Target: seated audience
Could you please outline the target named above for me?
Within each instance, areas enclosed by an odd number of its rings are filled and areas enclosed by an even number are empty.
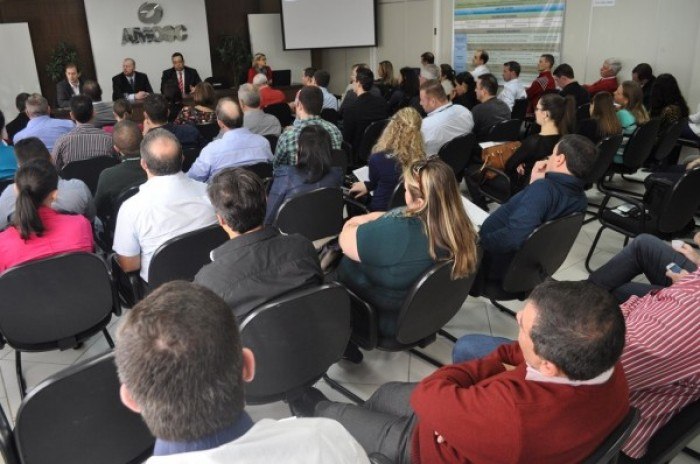
[[[440,65],[441,74],[440,75],[440,81],[447,96],[451,97],[456,86],[455,76],[455,72],[453,68],[448,64],[445,63]]]
[[[65,180],[59,177],[57,189],[59,193],[50,207],[59,212],[73,214],[80,214],[91,220],[95,217],[95,207],[90,190],[83,181],[76,179]],[[29,137],[18,141],[14,147],[17,163],[19,167],[33,160],[46,160],[51,161],[51,156],[42,141],[35,137]],[[12,222],[17,195],[17,190],[12,183],[3,190],[0,196],[0,231]]]
[[[274,115],[268,114],[260,109],[260,95],[257,89],[251,84],[242,84],[238,91],[238,99],[243,115],[243,127],[247,129],[254,134],[263,135],[261,136],[270,135],[279,136],[281,133],[281,126],[279,121]]]
[[[556,84],[551,71],[554,65],[554,57],[550,54],[542,54],[539,59],[537,66],[538,76],[526,90],[526,95],[528,99],[528,107],[527,114],[530,115],[534,114],[537,103],[544,94],[556,90]]]
[[[616,113],[613,96],[608,92],[600,92],[593,96],[590,108],[590,118],[579,122],[578,126],[577,133],[586,137],[596,144],[601,140],[607,137],[617,135],[622,133],[622,127]]]
[[[17,168],[17,164],[13,147],[8,145],[5,141],[0,138],[0,180],[12,178]],[[4,114],[0,110],[0,134],[2,134],[5,124]]]
[[[452,169],[437,157],[432,157],[426,160],[415,163],[404,172],[406,207],[392,210],[386,213],[376,212],[354,217],[346,222],[338,239],[344,255],[338,269],[338,280],[375,308],[378,314],[379,330],[383,336],[394,336],[398,314],[411,285],[426,271],[438,261],[454,259],[452,279],[467,277],[476,270],[477,263],[476,232],[465,212]],[[436,86],[443,90],[439,83],[435,82]]]
[[[370,211],[386,211],[394,191],[400,180],[402,172],[415,163],[425,159],[424,145],[421,130],[422,118],[413,108],[408,107],[400,110],[393,116],[373,149],[368,161],[369,181],[353,183],[349,193],[357,198],[366,198]]]
[[[235,319],[226,303],[208,289],[188,282],[176,281],[164,284],[128,312],[118,330],[115,358],[121,386],[120,397],[125,406],[141,415],[156,441],[149,463],[171,464],[244,462],[249,464],[283,462],[293,464],[369,464],[368,459],[362,449],[341,425],[331,420],[310,418],[281,420],[263,419],[255,423],[245,411],[244,383],[252,381],[255,374],[255,360],[253,352],[243,347]]]
[[[58,173],[49,160],[36,159],[24,164],[16,171],[14,187],[17,191],[14,216],[10,227],[0,233],[0,273],[9,268],[28,261],[44,258],[67,252],[93,252],[93,240],[91,224],[85,217],[77,215],[62,214],[51,208],[58,195]]]
[[[599,92],[606,91],[604,92],[614,93],[618,86],[617,77],[616,77],[622,67],[621,60],[614,58],[608,58],[603,63],[600,69],[600,73],[601,79],[590,85],[584,85],[584,88],[588,91],[591,96],[593,96]]]
[[[95,127],[92,123],[94,119],[94,109],[90,97],[86,95],[79,95],[71,98],[70,113],[71,118],[76,124],[75,128],[58,138],[51,153],[56,166],[59,170],[69,163],[102,156],[113,157],[112,144],[112,138],[102,130]]]
[[[474,53],[472,60],[472,64],[475,66],[471,73],[475,80],[482,75],[490,73],[489,69],[486,65],[489,59],[489,55],[486,51],[481,49],[477,49]]]
[[[639,63],[632,71],[632,80],[640,85],[643,92],[643,106],[650,109],[650,103],[651,89],[656,78],[653,74],[651,66],[646,63]]]
[[[650,103],[650,118],[661,118],[661,125],[658,133],[662,133],[673,124],[689,116],[689,108],[681,92],[676,79],[672,74],[660,74],[655,80],[651,90]]]
[[[421,85],[427,81],[433,80],[440,81],[441,71],[440,67],[433,64],[429,64],[422,67],[419,76],[419,81]]]
[[[478,278],[495,282],[502,280],[513,257],[533,231],[545,222],[577,212],[584,212],[588,204],[584,189],[586,179],[597,157],[597,149],[588,139],[579,135],[565,135],[555,146],[549,158],[536,162],[532,171],[529,185],[502,205],[485,220],[480,229],[480,244],[484,252]],[[557,98],[563,98],[556,95],[551,95]]]
[[[354,86],[354,90],[357,97],[354,102],[346,105],[343,115],[343,130],[342,128],[343,139],[350,144],[355,155],[358,153],[362,142],[365,130],[371,123],[385,119],[389,116],[387,104],[386,100],[380,96],[373,95],[369,90],[373,87],[374,77],[372,71],[366,68],[359,68],[356,73],[356,77]]]
[[[206,185],[188,178],[182,171],[182,148],[176,137],[167,130],[156,128],[145,134],[141,146],[141,166],[146,172],[148,180],[142,184],[138,193],[124,202],[121,207],[117,218],[113,249],[116,254],[116,260],[124,272],[140,271],[141,278],[147,282],[149,265],[154,253],[160,245],[172,238],[216,223],[215,213],[206,195]]]
[[[363,63],[353,65],[350,77],[350,82],[346,88],[338,110],[341,116],[342,117],[346,108],[354,104],[358,96],[355,91],[356,79],[356,74],[359,69],[369,69],[368,65]],[[372,85],[369,92],[375,96],[381,97],[382,95],[379,87]]]
[[[318,70],[314,72],[312,84],[320,88],[323,94],[323,104],[322,109],[327,109],[338,110],[338,100],[335,95],[329,92],[327,88],[330,83],[330,79],[331,77],[329,72],[324,70]]]
[[[274,89],[268,84],[268,80],[266,76],[262,74],[256,74],[253,79],[253,85],[255,85],[259,92],[260,96],[260,108],[264,110],[268,106],[275,104],[286,102],[286,97],[284,93],[278,89]]]
[[[503,64],[502,76],[504,81],[503,89],[499,95],[498,98],[507,104],[511,111],[516,100],[527,98],[524,86],[520,80],[519,82],[519,76],[521,71],[521,67],[519,63],[515,61],[509,61]]]
[[[60,108],[65,108],[70,106],[70,101],[73,96],[82,95],[82,89],[84,82],[84,80],[78,67],[75,63],[67,63],[64,68],[65,79],[59,81],[56,85],[56,90],[57,106]]]
[[[434,55],[432,52],[424,52],[424,53],[420,55],[421,67],[423,67],[429,64],[434,64],[435,60]]]
[[[440,368],[417,384],[394,382],[383,385],[361,406],[330,402],[317,390],[304,395],[303,409],[317,416],[333,418],[341,422],[369,453],[378,452],[398,463],[420,462],[427,463],[461,462],[480,463],[563,463],[584,462],[622,421],[629,411],[628,390],[623,370],[618,361],[623,348],[625,328],[623,318],[614,300],[605,292],[588,283],[547,281],[539,286],[531,293],[524,309],[518,314],[519,340],[500,347],[488,356]],[[537,440],[545,436],[553,437],[544,446]]]
[[[437,80],[429,80],[420,85],[420,103],[427,115],[423,122],[421,131],[425,140],[426,153],[430,155],[437,154],[443,145],[458,136],[470,133],[474,126],[472,114],[467,108],[449,102],[442,86]]]
[[[195,87],[192,93],[193,105],[183,107],[173,123],[178,124],[192,124],[196,125],[207,124],[214,124],[216,120],[215,108],[217,100],[213,86],[207,82],[200,82]]]
[[[388,100],[389,111],[391,115],[401,109],[409,106],[414,108],[419,111],[423,111],[420,107],[419,87],[420,87],[418,76],[413,68],[406,67],[402,67],[399,72],[398,86],[392,92]]]
[[[125,120],[132,120],[133,114],[133,109],[131,103],[126,99],[119,99],[114,101],[112,106],[113,118],[115,119],[115,123]],[[114,127],[113,125],[102,126],[102,130],[109,134],[113,133]],[[143,132],[143,124],[138,124],[139,130]]]
[[[15,100],[15,105],[18,111],[17,116],[5,126],[9,144],[13,144],[14,136],[26,127],[29,121],[26,110],[26,102],[30,95],[30,94],[23,92],[18,94]]]
[[[454,93],[451,100],[453,104],[457,104],[471,110],[479,103],[476,96],[476,83],[471,73],[467,72],[463,72],[458,74],[455,78],[456,85],[455,86]]]
[[[342,186],[343,174],[341,167],[331,167],[331,137],[323,127],[316,125],[308,125],[301,130],[298,137],[298,156],[296,165],[280,165],[274,171],[274,176],[267,204],[267,211],[265,217],[265,225],[274,223],[278,210],[286,199],[324,187],[338,187]]]
[[[90,98],[93,104],[94,116],[92,122],[93,127],[102,128],[106,126],[113,126],[116,122],[113,110],[113,102],[110,101],[106,102],[102,101],[102,89],[96,81],[92,80],[86,80],[83,86],[83,95],[84,95]]]
[[[182,124],[178,125],[168,121],[169,105],[164,96],[155,94],[149,96],[144,100],[143,109],[144,121],[143,125],[144,135],[153,129],[160,128],[167,130],[176,136],[182,148],[202,148],[205,144],[204,138],[196,127],[190,124]]]
[[[640,125],[644,124],[650,120],[649,115],[643,104],[643,97],[642,90],[637,82],[631,81],[624,81],[614,93],[614,97],[615,103],[620,106],[616,114],[621,126],[624,135],[631,135],[636,129]]]
[[[267,59],[265,54],[261,53],[256,53],[253,58],[252,64],[248,71],[247,76],[247,83],[252,84],[254,78],[257,74],[261,74],[266,77],[267,81],[272,82],[272,72],[271,68],[267,64]]]
[[[46,99],[41,94],[33,93],[27,99],[25,105],[27,114],[29,121],[24,129],[15,134],[12,142],[15,144],[25,138],[36,137],[43,143],[49,151],[52,151],[54,145],[59,137],[67,133],[73,129],[76,125],[71,121],[50,117],[50,108]]]
[[[398,85],[398,81],[394,76],[394,71],[393,64],[389,61],[384,61],[380,62],[377,68],[377,78],[374,83],[379,89],[382,96],[385,100],[388,100]]]
[[[511,111],[507,104],[497,98],[498,82],[494,75],[488,73],[480,75],[477,79],[476,94],[480,104],[473,108],[472,113],[474,124],[474,132],[477,138],[477,142],[488,141],[488,135],[492,126],[502,121],[510,120]]]
[[[228,241],[211,252],[212,263],[205,265],[196,275],[195,282],[209,288],[226,301],[239,323],[254,309],[284,293],[311,285],[323,283],[323,276],[316,251],[309,240],[298,234],[282,235],[276,228],[263,225],[266,208],[265,187],[259,178],[251,172],[240,168],[232,168],[221,171],[215,176],[208,187],[208,195],[214,207],[220,225],[230,237]]]
[[[578,83],[575,79],[573,68],[569,65],[564,63],[556,67],[552,74],[555,82],[560,89],[559,95],[563,97],[571,95],[575,100],[577,108],[590,102],[591,97],[586,89]]]

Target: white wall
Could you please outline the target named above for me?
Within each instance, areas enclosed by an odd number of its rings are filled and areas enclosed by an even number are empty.
[[[252,53],[265,53],[267,61],[273,70],[283,70],[287,69],[291,70],[291,82],[300,82],[303,69],[311,66],[311,55],[309,50],[291,50],[285,51],[283,45],[281,20],[279,14],[248,14],[249,35]]]
[[[27,23],[0,24],[0,43],[8,53],[8,58],[11,56],[23,58],[12,60],[12,68],[0,74],[0,109],[4,114],[6,123],[10,122],[18,114],[14,103],[17,94],[24,92],[31,93],[41,93],[29,30]]]

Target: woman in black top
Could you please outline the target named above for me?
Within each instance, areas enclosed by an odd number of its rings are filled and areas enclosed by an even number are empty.
[[[475,89],[476,85],[474,78],[469,72],[464,72],[459,74],[455,77],[456,85],[453,92],[452,99],[452,103],[464,106],[470,110],[479,103],[476,97]]]
[[[408,67],[404,67],[399,70],[400,76],[398,88],[393,91],[388,101],[389,111],[391,115],[400,109],[409,106],[413,107],[423,116],[424,112],[420,106],[419,99],[419,89],[420,85],[418,76],[414,69]]]

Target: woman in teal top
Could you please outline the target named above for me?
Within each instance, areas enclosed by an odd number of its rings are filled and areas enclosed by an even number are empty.
[[[13,147],[9,146],[0,137],[0,180],[12,179],[17,168],[16,160]],[[5,126],[5,121],[4,114],[0,110],[0,134],[2,133]]]
[[[395,332],[398,313],[410,288],[422,274],[440,260],[454,259],[452,278],[462,278],[475,271],[477,262],[476,233],[464,210],[453,172],[449,166],[436,157],[415,163],[404,172],[406,207],[395,209],[386,213],[378,212],[352,218],[345,225],[339,239],[344,255],[338,270],[338,280],[375,308],[379,317],[379,328],[382,336],[392,336]]]
[[[643,93],[642,89],[638,83],[634,81],[624,81],[617,89],[614,94],[614,98],[615,102],[620,108],[617,112],[618,119],[622,127],[622,131],[624,138],[623,143],[614,159],[615,163],[622,164],[622,154],[628,137],[634,133],[638,126],[644,124],[649,121],[650,117],[643,105]]]

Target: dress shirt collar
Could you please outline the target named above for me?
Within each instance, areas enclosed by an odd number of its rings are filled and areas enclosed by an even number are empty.
[[[435,114],[441,113],[441,112],[446,110],[452,106],[454,105],[448,101],[446,104],[439,107],[434,110],[427,115],[427,116],[431,116]]]
[[[231,252],[258,242],[266,240],[281,234],[274,226],[265,226],[260,230],[253,232],[246,233],[235,238],[229,240],[225,243],[212,251],[210,255],[211,260],[214,261],[223,252]]]
[[[528,365],[527,364],[525,380],[547,383],[550,383],[573,386],[598,385],[602,384],[608,381],[614,372],[614,367],[607,370],[601,374],[591,379],[585,380],[572,380],[566,377],[556,377],[546,376],[536,369]]]
[[[235,137],[237,135],[244,135],[251,134],[250,130],[249,129],[244,127],[234,129],[230,129],[225,132],[222,137],[226,139]]]
[[[38,116],[31,118],[28,122],[27,127],[31,127],[42,124],[50,120],[50,116],[46,115],[40,115],[42,116]]]

